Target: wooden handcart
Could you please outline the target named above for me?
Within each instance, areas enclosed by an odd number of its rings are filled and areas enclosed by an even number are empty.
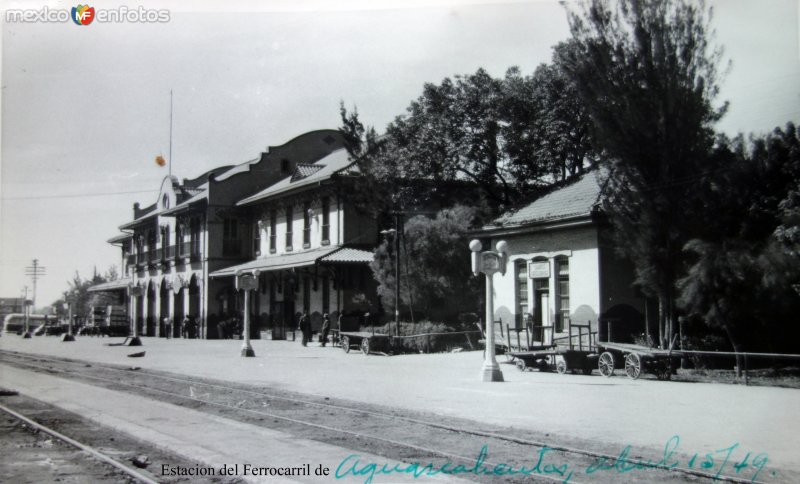
[[[660,380],[670,380],[674,369],[677,365],[676,361],[684,356],[681,351],[673,351],[670,344],[670,349],[664,350],[634,344],[606,342],[598,342],[597,345],[601,352],[598,359],[598,369],[603,376],[609,377],[613,375],[615,369],[623,369],[628,377],[632,379],[638,379],[644,372],[653,374]]]
[[[392,336],[384,334],[379,334],[367,332],[339,332],[339,342],[343,350],[348,354],[352,348],[360,349],[367,356],[371,352],[386,352],[391,348],[392,340]]]
[[[541,371],[551,371],[555,364],[555,369],[560,375],[569,371],[573,373],[580,370],[585,375],[591,374],[596,365],[598,356],[594,340],[597,332],[591,332],[591,325],[569,324],[568,328],[567,345],[558,345],[556,338],[552,344],[529,347],[529,351],[511,352],[510,354],[516,361],[517,368],[522,371],[537,368]],[[583,343],[586,336],[586,344]]]

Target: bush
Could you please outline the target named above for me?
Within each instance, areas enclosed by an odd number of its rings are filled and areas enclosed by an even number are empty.
[[[394,350],[401,353],[419,353],[448,352],[455,348],[462,348],[469,345],[464,334],[443,335],[443,334],[428,335],[432,333],[457,333],[463,329],[446,324],[428,321],[422,321],[415,324],[400,321],[400,338],[395,338]],[[395,322],[391,322],[374,328],[374,333],[381,334],[397,335]],[[362,327],[362,331],[373,332],[373,327]]]

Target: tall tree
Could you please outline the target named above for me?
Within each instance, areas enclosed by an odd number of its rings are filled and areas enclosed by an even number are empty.
[[[80,317],[88,317],[92,306],[105,306],[114,303],[116,299],[105,293],[91,293],[87,290],[93,286],[112,280],[118,275],[116,266],[111,265],[105,275],[99,275],[95,269],[91,278],[83,279],[77,271],[70,282],[68,280],[68,290],[64,291],[63,297],[53,303],[56,308],[60,308],[66,302],[70,302],[73,306],[73,315]]]
[[[734,349],[779,351],[795,329],[786,324],[800,308],[800,297],[791,289],[800,276],[800,261],[796,257],[792,243],[787,243],[783,252],[774,235],[786,233],[781,227],[776,231],[783,215],[779,207],[785,207],[797,182],[800,165],[800,145],[793,125],[789,124],[785,130],[776,129],[769,136],[753,139],[749,147],[740,136],[732,142],[721,141],[713,156],[726,159],[725,169],[718,171],[708,185],[702,186],[704,207],[698,207],[698,211],[705,214],[704,220],[705,230],[687,244],[686,249],[691,261],[687,274],[679,283],[681,291],[680,303],[689,314],[700,316],[708,325],[724,329]]]
[[[696,183],[715,169],[709,156],[714,143],[713,125],[725,113],[726,105],[714,106],[719,89],[721,50],[711,43],[710,11],[700,2],[681,0],[635,0],[611,3],[601,0],[586,0],[580,7],[567,12],[575,47],[565,53],[565,63],[590,118],[596,150],[602,153],[601,162],[608,168],[609,178],[604,191],[604,208],[612,223],[620,251],[634,262],[638,283],[645,293],[658,299],[662,346],[669,342],[675,326],[676,282],[684,269],[683,247],[690,237],[686,228],[694,222],[687,208],[696,205]]]
[[[469,257],[467,230],[471,227],[475,216],[475,210],[464,206],[457,206],[439,212],[435,218],[420,216],[413,217],[405,223],[404,238],[400,250],[400,288],[401,306],[405,310],[412,310],[426,318],[454,321],[459,313],[476,311],[476,306],[480,291],[475,278],[471,277],[469,264],[464,263]],[[394,264],[394,244],[389,239],[375,250],[375,258],[371,265],[383,303],[387,308],[395,305],[396,271]]]
[[[509,68],[503,83],[504,92],[502,109],[504,149],[510,161],[510,169],[514,176],[520,191],[562,180],[582,172],[593,160],[593,156],[588,115],[577,93],[576,85],[564,66],[569,52],[577,47],[574,42],[561,42],[553,48],[552,63],[539,65],[532,75],[523,77],[517,68]]]
[[[563,53],[573,47],[560,43],[554,50],[553,65],[542,65],[531,75],[523,76],[517,67],[509,68],[504,78],[494,78],[481,68],[473,74],[444,79],[440,84],[426,84],[420,97],[411,103],[405,114],[395,118],[381,138],[360,123],[356,110],[350,113],[341,107],[342,131],[352,159],[357,160],[362,175],[373,181],[382,201],[392,198],[420,201],[436,183],[447,182],[471,183],[479,188],[485,200],[495,207],[509,205],[531,188],[544,186],[582,171],[591,151],[588,132],[588,119],[575,93],[575,87],[562,64]],[[431,182],[423,193],[416,192],[407,184],[409,180]],[[391,187],[392,194],[380,192],[381,181],[384,187]]]

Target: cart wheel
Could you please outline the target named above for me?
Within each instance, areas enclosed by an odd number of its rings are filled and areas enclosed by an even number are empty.
[[[565,374],[567,370],[567,366],[565,361],[561,360],[559,360],[556,365],[556,369],[559,374]]]
[[[370,345],[369,338],[366,338],[362,339],[360,347],[362,352],[366,355],[370,355]]]
[[[349,353],[350,351],[350,344],[349,337],[345,336],[341,338],[341,346],[345,353]]]
[[[638,379],[641,373],[642,368],[641,359],[638,354],[634,353],[629,353],[625,358],[625,371],[627,375],[631,379]]]
[[[603,352],[600,356],[598,360],[598,368],[601,374],[606,377],[611,377],[614,373],[614,366],[615,364],[613,354],[609,352]]]
[[[515,364],[518,370],[525,372],[527,368],[526,362],[525,361],[521,359],[517,359]]]

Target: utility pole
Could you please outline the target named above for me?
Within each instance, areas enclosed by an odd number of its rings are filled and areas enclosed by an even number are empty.
[[[22,291],[23,295],[23,304],[24,322],[23,339],[30,339],[31,335],[29,329],[29,316],[28,293],[28,285],[24,286]]]
[[[30,277],[32,281],[33,290],[32,301],[33,310],[35,310],[36,304],[36,296],[37,280],[46,275],[46,268],[39,265],[38,260],[33,258],[32,265],[25,268],[26,271],[26,275]],[[27,286],[26,288],[26,294],[27,292]]]

